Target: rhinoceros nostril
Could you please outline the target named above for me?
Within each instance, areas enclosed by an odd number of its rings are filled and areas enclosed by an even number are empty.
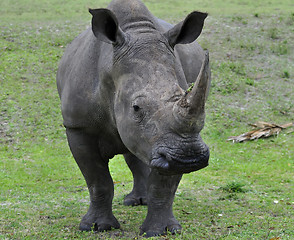
[[[170,156],[169,158],[168,154],[160,152],[159,154],[159,158],[164,159],[168,161],[170,160]]]

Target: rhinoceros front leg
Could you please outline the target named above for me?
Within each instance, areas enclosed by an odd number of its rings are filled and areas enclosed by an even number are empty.
[[[72,153],[86,181],[90,195],[90,206],[88,212],[82,219],[80,226],[80,230],[87,231],[93,230],[100,231],[110,230],[112,228],[119,228],[120,226],[117,220],[112,213],[112,203],[114,188],[112,179],[109,172],[108,163],[108,159],[102,159],[98,146],[98,137],[88,134],[81,130],[75,129],[67,129],[66,131],[69,144]]]
[[[175,233],[181,230],[181,226],[175,218],[173,214],[172,207],[173,202],[175,193],[182,176],[182,175],[165,176],[158,173],[158,171],[153,169],[149,175],[147,191],[148,193],[147,199],[148,209],[147,216],[141,228],[141,234],[145,234],[146,237],[150,237],[155,236],[166,234],[168,232]]]
[[[144,163],[132,154],[130,153],[128,154],[124,154],[124,157],[132,173],[133,177],[133,190],[127,195],[126,196],[124,200],[124,205],[128,206],[145,205],[147,204],[147,183],[148,177],[150,173],[150,168]]]

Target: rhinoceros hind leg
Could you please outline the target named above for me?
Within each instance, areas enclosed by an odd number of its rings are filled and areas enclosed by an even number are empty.
[[[124,200],[124,205],[128,206],[147,205],[147,182],[150,171],[150,168],[144,163],[136,157],[130,153],[126,154],[124,154],[125,159],[132,173],[134,181],[133,182],[133,190],[127,195],[126,196]]]
[[[147,200],[145,196],[137,196],[132,192],[130,193],[129,194],[125,196],[123,204],[126,206],[134,206],[143,205],[147,205]]]
[[[102,231],[111,230],[111,228],[119,228],[120,226],[117,220],[112,213],[112,202],[114,191],[113,181],[110,174],[108,166],[108,160],[101,157],[99,146],[99,139],[97,136],[89,134],[80,129],[66,129],[67,136],[70,148],[73,155],[86,181],[90,195],[90,206],[88,212],[83,218],[80,224],[80,230],[87,231]]]

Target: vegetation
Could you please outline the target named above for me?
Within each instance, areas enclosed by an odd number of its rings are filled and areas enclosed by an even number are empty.
[[[158,16],[174,23],[182,19],[191,11],[197,9],[210,13],[199,41],[204,48],[209,49],[212,67],[212,86],[207,105],[207,121],[202,136],[211,148],[210,167],[184,176],[176,194],[174,213],[183,226],[181,235],[157,237],[161,239],[292,239],[294,235],[293,219],[294,209],[294,148],[293,133],[286,132],[270,139],[234,144],[225,140],[229,137],[249,130],[248,123],[259,121],[274,122],[279,124],[294,121],[294,54],[293,50],[294,32],[294,19],[293,4],[291,0],[280,1],[274,0],[219,1],[179,0],[159,1],[143,0],[152,12]],[[131,174],[121,156],[117,156],[109,163],[115,186],[115,196],[113,202],[114,213],[122,225],[122,229],[104,233],[86,233],[78,231],[78,225],[88,206],[88,192],[83,178],[68,148],[61,117],[59,101],[55,83],[55,76],[59,60],[66,46],[79,33],[89,25],[90,17],[86,8],[105,7],[107,0],[88,1],[2,0],[0,4],[0,226],[0,239],[141,239],[138,229],[146,214],[146,206],[126,207],[122,205],[123,197],[131,190],[132,184]]]

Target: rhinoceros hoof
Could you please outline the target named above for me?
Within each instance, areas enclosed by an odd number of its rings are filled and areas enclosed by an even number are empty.
[[[133,193],[131,193],[127,195],[126,196],[124,199],[124,205],[127,206],[134,206],[143,205],[147,205],[147,201],[146,196],[139,196]]]
[[[103,219],[97,218],[99,219],[92,219],[88,217],[85,215],[80,224],[79,229],[82,231],[95,231],[99,232],[108,231],[114,228],[114,229],[118,229],[120,228],[120,224],[119,223],[114,216],[111,218]]]
[[[140,234],[147,238],[149,237],[160,236],[168,234],[176,234],[180,233],[182,228],[180,224],[173,221],[171,223],[166,225],[167,226],[161,226],[159,227],[152,224],[153,226],[148,227],[147,225],[141,227],[141,231]]]

